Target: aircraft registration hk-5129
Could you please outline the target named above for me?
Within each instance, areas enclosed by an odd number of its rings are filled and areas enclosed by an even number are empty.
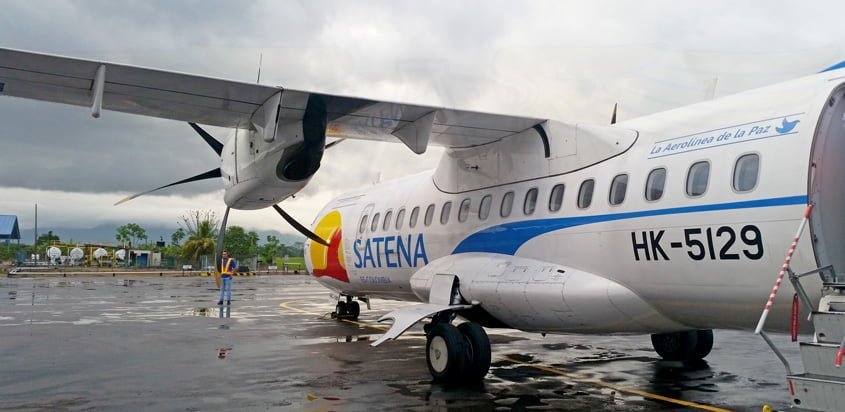
[[[430,372],[438,380],[459,382],[483,379],[489,368],[492,348],[483,327],[501,327],[541,333],[650,334],[658,355],[671,360],[703,359],[712,349],[714,328],[752,329],[798,223],[811,203],[810,234],[799,241],[791,264],[798,270],[826,266],[845,267],[845,127],[845,63],[796,80],[609,125],[589,125],[546,119],[492,114],[322,94],[102,62],[0,49],[0,94],[90,107],[94,117],[111,110],[189,122],[221,157],[219,168],[175,183],[222,177],[227,208],[241,209],[274,208],[309,239],[304,248],[310,274],[336,294],[338,317],[358,318],[361,302],[375,297],[419,302],[383,316],[394,324],[374,345],[396,337],[426,318],[426,358]],[[431,144],[447,148],[435,170],[345,193],[325,206],[309,231],[276,205],[305,187],[320,165],[328,137],[400,142],[419,155]],[[773,330],[789,330],[791,287],[775,300],[769,324]],[[195,123],[232,128],[233,136],[223,145]],[[812,298],[820,297],[821,281],[807,283]]]

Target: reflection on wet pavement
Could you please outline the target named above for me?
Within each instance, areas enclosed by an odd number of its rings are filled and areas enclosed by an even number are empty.
[[[757,337],[749,333],[716,331],[716,346],[707,361],[692,365],[660,361],[651,350],[648,336],[544,336],[508,330],[488,330],[493,346],[493,365],[485,382],[473,388],[454,388],[432,383],[424,361],[425,338],[418,326],[396,341],[372,349],[369,345],[382,331],[364,324],[335,321],[326,316],[334,308],[326,290],[304,276],[239,278],[235,285],[232,306],[216,306],[217,292],[211,278],[77,279],[0,279],[0,410],[113,409],[221,410],[226,409],[355,410],[371,409],[458,410],[668,410],[712,407],[741,410],[759,410],[763,404],[786,408],[788,397],[783,370]],[[362,322],[372,322],[382,314],[405,303],[374,300],[374,310],[362,313]],[[788,343],[789,336],[775,336],[792,361],[798,362],[797,348]]]

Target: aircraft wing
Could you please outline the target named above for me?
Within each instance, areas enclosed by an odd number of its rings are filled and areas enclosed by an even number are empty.
[[[307,101],[315,95],[324,100],[327,113],[327,134],[334,137],[386,141],[402,141],[417,153],[423,153],[429,143],[449,147],[466,147],[489,143],[531,128],[546,120],[524,117],[500,115],[314,93],[119,64],[50,55],[0,48],[0,95],[92,107],[92,113],[97,118],[101,109],[224,127],[249,127],[268,134],[273,120],[279,123],[302,119]]]

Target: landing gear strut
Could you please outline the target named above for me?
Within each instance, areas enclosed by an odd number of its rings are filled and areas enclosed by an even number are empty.
[[[436,318],[425,328],[427,337],[426,350],[426,361],[430,372],[435,381],[451,384],[466,383],[474,383],[480,381],[488,372],[491,360],[491,352],[489,339],[483,328],[474,322],[466,322],[456,326],[452,325],[450,321]]]
[[[346,296],[346,301],[340,300],[338,302],[335,309],[334,316],[339,319],[356,320],[359,318],[360,312],[360,306],[357,301],[353,301],[351,296]]]
[[[686,331],[651,335],[653,347],[658,354],[666,360],[687,362],[704,359],[710,352],[713,345],[713,334],[712,330],[694,330],[690,331]]]

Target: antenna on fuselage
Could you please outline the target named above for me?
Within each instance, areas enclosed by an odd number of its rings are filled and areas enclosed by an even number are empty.
[[[617,119],[617,109],[618,103],[615,103],[614,106],[612,113],[612,117],[610,123],[612,125],[616,123]]]
[[[256,83],[260,83],[261,69],[261,68],[263,61],[263,53],[260,53],[259,60],[258,71]]]

